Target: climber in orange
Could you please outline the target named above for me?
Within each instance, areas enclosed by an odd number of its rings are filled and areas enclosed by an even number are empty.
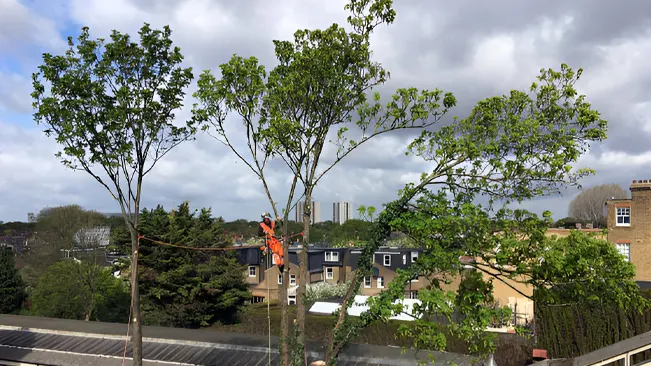
[[[265,236],[265,246],[260,247],[260,250],[264,251],[267,247],[271,250],[275,264],[277,264],[281,273],[283,272],[284,267],[283,248],[281,242],[274,236],[277,223],[280,228],[281,218],[277,217],[275,221],[271,219],[270,213],[262,213],[262,221],[259,226],[258,236]]]

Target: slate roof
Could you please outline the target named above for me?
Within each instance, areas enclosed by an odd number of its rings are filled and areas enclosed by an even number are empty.
[[[0,361],[26,362],[53,365],[121,365],[125,344],[126,324],[117,324],[22,316],[0,315]],[[143,331],[143,357],[147,365],[179,364],[188,365],[216,365],[239,366],[268,365],[268,338],[263,336],[223,333],[207,330],[182,329],[144,326]],[[416,365],[419,359],[426,359],[427,353],[408,352],[404,354],[397,348],[362,345],[350,345],[339,358],[338,366]],[[447,360],[460,365],[471,365],[470,357],[446,353],[437,355],[437,363]],[[279,365],[279,358],[277,340],[272,337],[271,358],[271,365]],[[311,360],[321,359],[320,352],[310,352]],[[308,349],[313,350],[319,349],[313,345],[308,345]],[[131,357],[131,346],[127,350],[127,357]]]

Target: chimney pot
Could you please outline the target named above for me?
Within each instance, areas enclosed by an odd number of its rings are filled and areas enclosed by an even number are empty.
[[[638,182],[635,180],[633,180],[632,183],[635,184]]]

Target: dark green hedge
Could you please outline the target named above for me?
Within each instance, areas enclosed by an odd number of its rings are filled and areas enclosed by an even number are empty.
[[[619,309],[613,305],[605,304],[601,306],[552,306],[536,305],[536,335],[537,347],[546,349],[551,358],[570,358],[582,355],[618,342],[631,337],[651,330],[651,309],[641,314],[635,310]],[[644,294],[647,298],[651,298],[651,292],[645,290]]]

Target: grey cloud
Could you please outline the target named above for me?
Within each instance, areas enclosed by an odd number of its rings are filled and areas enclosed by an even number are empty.
[[[603,66],[604,60],[598,57],[597,46],[616,44],[649,28],[650,3],[640,0],[621,3],[578,1],[569,3],[560,1],[528,2],[513,0],[491,3],[463,0],[439,4],[413,1],[395,1],[398,17],[396,23],[377,31],[375,46],[377,57],[392,73],[393,79],[379,90],[386,97],[397,87],[414,86],[431,89],[435,87],[454,92],[460,104],[449,114],[464,117],[479,99],[507,92],[499,75],[478,76],[470,67],[475,44],[482,37],[504,33],[520,35],[528,28],[546,19],[553,21],[569,15],[575,21],[559,43],[536,42],[535,55],[517,57],[517,66],[534,73],[508,88],[526,89],[540,67],[558,67],[561,62],[586,69],[583,79],[591,79]],[[292,2],[284,7],[259,0],[233,1],[212,1],[221,9],[214,14],[198,14],[196,19],[179,18],[178,12],[183,3],[173,0],[131,0],[147,19],[112,19],[108,22],[89,11],[78,11],[74,21],[88,26],[100,36],[113,28],[133,33],[147,20],[157,27],[171,23],[174,41],[181,46],[187,61],[198,72],[208,67],[218,74],[218,65],[227,61],[234,52],[242,56],[255,56],[270,68],[275,64],[272,39],[291,37],[292,30],[301,27],[324,27],[334,22],[345,24],[344,2]],[[166,161],[180,170],[169,172],[162,165],[144,182],[147,190],[143,203],[147,208],[163,203],[167,208],[188,198],[193,207],[212,206],[215,214],[230,219],[241,217],[256,219],[260,211],[270,209],[265,198],[245,200],[234,193],[238,190],[262,189],[262,185],[231,152],[208,138],[200,138],[166,157]],[[404,184],[403,175],[422,172],[427,165],[404,156],[404,144],[376,145],[370,142],[344,160],[323,179],[314,195],[322,204],[322,217],[330,217],[330,203],[340,199],[351,200],[356,207],[360,204],[378,206],[395,198]],[[620,87],[607,87],[602,95],[587,96],[610,122],[609,140],[592,150],[597,158],[610,149],[637,154],[648,150],[648,133],[642,131],[642,121],[631,113],[631,103],[647,101],[650,77],[642,75]],[[77,199],[81,205],[107,211],[117,211],[115,203],[91,180],[57,172],[55,180],[71,184],[67,192],[34,193],[43,190],[41,182],[33,182],[0,206],[0,219],[25,218],[22,202],[29,202],[27,206],[66,204],[65,199]],[[607,168],[599,167],[597,176],[586,180],[586,184],[620,182],[626,187],[643,170],[623,172],[615,167]],[[540,199],[524,204],[532,211],[550,209],[557,218],[565,216],[572,192],[565,192],[562,197]],[[273,162],[268,173],[274,183],[274,195],[279,201],[284,198],[289,172],[282,162]],[[21,42],[44,49],[49,42],[31,36]],[[393,135],[406,142],[415,136],[413,132],[404,131]],[[0,39],[7,34],[0,18]],[[213,16],[208,27],[200,16]],[[333,151],[329,149],[323,157],[331,160]],[[292,15],[292,24],[280,19]],[[92,1],[81,1],[77,5],[84,6]],[[54,159],[49,152],[41,158]],[[4,101],[10,99],[5,92]]]

